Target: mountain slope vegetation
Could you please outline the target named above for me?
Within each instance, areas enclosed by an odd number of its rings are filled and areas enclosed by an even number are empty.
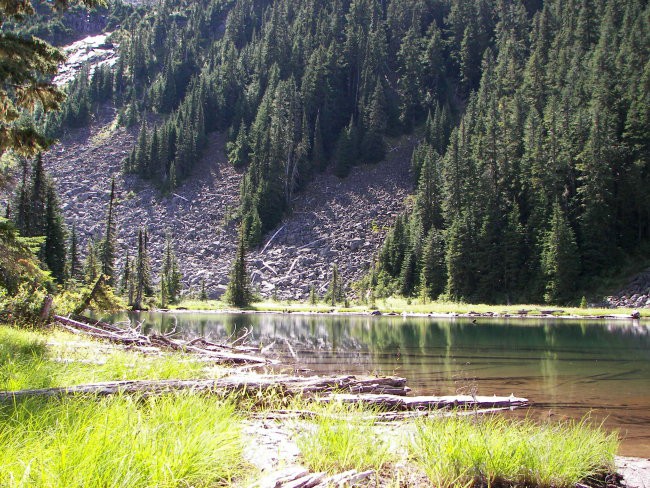
[[[255,247],[291,211],[298,191],[306,192],[323,171],[344,179],[356,164],[373,164],[385,158],[387,138],[413,132],[422,141],[413,153],[411,171],[416,194],[392,229],[364,286],[378,293],[498,302],[545,299],[553,303],[574,299],[580,286],[647,242],[650,230],[650,201],[647,193],[650,128],[650,8],[645,0],[477,0],[198,0],[166,0],[153,7],[118,10],[122,24],[112,36],[121,53],[115,66],[83,71],[68,88],[69,96],[62,114],[40,118],[41,125],[52,134],[90,123],[98,106],[115,106],[120,124],[139,128],[134,147],[123,163],[123,170],[154,182],[162,193],[171,194],[184,182],[201,177],[200,161],[212,132],[226,133],[228,161],[243,174],[236,218],[242,221],[248,246]]]

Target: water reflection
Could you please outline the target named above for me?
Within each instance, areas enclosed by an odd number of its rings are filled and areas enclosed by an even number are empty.
[[[285,367],[307,369],[320,373],[357,373],[399,374],[407,378],[416,394],[449,394],[472,391],[484,394],[513,394],[531,399],[536,403],[531,415],[580,417],[591,411],[596,419],[605,418],[608,426],[621,429],[626,435],[623,452],[630,455],[650,455],[650,336],[648,326],[631,322],[479,319],[477,325],[465,319],[445,319],[359,316],[353,317],[303,315],[182,313],[178,314],[142,313],[130,317],[144,324],[145,330],[167,332],[176,328],[188,337],[201,335],[213,340],[235,339],[246,333],[248,342],[264,347],[268,346],[285,360]],[[294,360],[287,343],[298,359]]]

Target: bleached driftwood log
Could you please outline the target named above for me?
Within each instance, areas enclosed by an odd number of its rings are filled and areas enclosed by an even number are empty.
[[[212,343],[202,338],[186,341],[171,338],[170,335],[153,334],[149,336],[141,334],[137,328],[120,328],[112,324],[92,320],[82,316],[72,316],[68,317],[54,316],[55,320],[64,328],[73,332],[81,332],[94,338],[105,340],[115,343],[132,346],[153,347],[162,350],[180,351],[200,355],[216,362],[235,364],[273,364],[278,361],[251,354],[252,348],[230,346]]]
[[[403,396],[409,391],[404,378],[391,377],[373,378],[358,378],[354,376],[314,377],[296,377],[281,375],[237,375],[217,379],[201,380],[141,380],[106,382],[57,388],[23,390],[12,392],[0,392],[0,400],[19,399],[38,396],[45,397],[73,395],[91,395],[104,396],[121,393],[130,394],[157,395],[182,390],[188,390],[218,394],[225,394],[233,392],[241,392],[245,394],[255,394],[261,391],[273,391],[283,395],[292,396],[300,395],[308,396],[329,394],[334,391],[356,391],[361,389],[378,393],[386,390],[400,391]]]

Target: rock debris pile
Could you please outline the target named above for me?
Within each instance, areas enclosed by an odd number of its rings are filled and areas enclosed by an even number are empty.
[[[166,230],[171,231],[188,293],[198,293],[203,281],[210,297],[220,296],[225,289],[237,242],[237,223],[232,218],[239,203],[239,187],[243,176],[228,163],[225,153],[225,135],[211,134],[203,159],[196,165],[193,175],[170,195],[163,195],[152,183],[122,172],[122,164],[135,143],[137,129],[114,128],[115,110],[106,107],[96,115],[92,127],[71,131],[45,156],[46,167],[55,180],[68,226],[76,225],[83,252],[89,239],[103,236],[111,178],[115,176],[118,195],[117,212],[119,243],[118,271],[122,269],[127,251],[131,257],[136,251],[137,233],[140,226],[148,227],[152,267],[155,276],[160,265]],[[356,167],[349,177],[342,180],[328,173],[318,175],[294,201],[293,210],[277,228],[265,236],[261,247],[248,253],[249,271],[254,286],[262,296],[284,299],[306,298],[312,285],[320,295],[324,294],[331,278],[332,265],[337,264],[343,281],[348,286],[363,276],[380,246],[388,228],[403,209],[412,184],[408,173],[411,153],[417,141],[414,137],[403,139],[391,149],[386,160],[376,165]]]

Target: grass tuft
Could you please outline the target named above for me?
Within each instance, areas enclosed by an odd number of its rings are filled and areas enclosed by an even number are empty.
[[[305,465],[315,472],[323,471],[334,474],[353,469],[360,471],[372,469],[378,472],[390,462],[392,454],[386,441],[377,431],[374,418],[368,414],[368,410],[361,407],[338,404],[332,404],[310,409],[318,414],[313,424],[297,438],[297,444],[302,454]]]
[[[614,457],[618,448],[617,435],[589,425],[586,421],[576,422],[538,424],[529,420],[515,421],[496,416],[483,417],[454,417],[424,420],[417,423],[417,430],[410,445],[410,454],[425,472],[434,485],[443,488],[454,486],[527,486],[565,488],[609,474],[614,471]]]
[[[30,400],[0,407],[0,485],[8,487],[130,487],[227,486],[244,471],[239,423],[232,404],[196,394],[178,394],[161,397],[138,398],[117,396],[103,399],[72,398],[52,400]]]
[[[218,372],[214,368],[208,369],[205,364],[180,354],[146,355],[90,340],[83,339],[68,333],[51,331],[47,336],[37,331],[0,326],[0,390],[14,391],[24,389],[59,387],[103,381],[147,379],[190,379],[212,377]]]

